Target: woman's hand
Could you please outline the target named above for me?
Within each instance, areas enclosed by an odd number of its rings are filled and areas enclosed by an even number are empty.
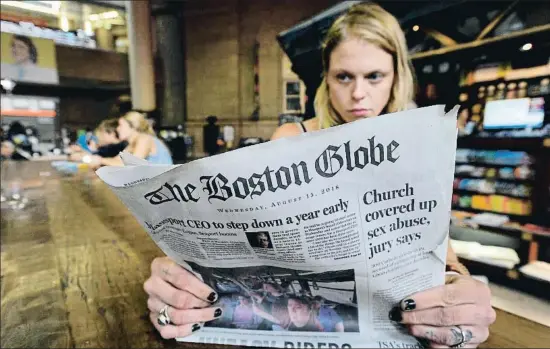
[[[413,336],[424,339],[429,342],[430,348],[447,348],[455,346],[466,348],[475,348],[489,337],[489,325],[495,321],[497,315],[491,306],[491,294],[489,288],[484,284],[468,276],[451,275],[446,277],[446,285],[420,292],[404,299],[401,303],[400,308],[394,308],[390,313],[390,319],[406,325]]]
[[[217,293],[186,270],[167,257],[153,259],[151,266],[151,275],[144,285],[144,289],[149,296],[147,303],[150,312],[150,319],[163,338],[168,339],[187,336],[201,327],[200,323],[212,320],[221,316],[222,312],[221,308],[211,306],[218,298]],[[166,312],[171,323],[163,325],[159,318],[159,313],[167,306]]]

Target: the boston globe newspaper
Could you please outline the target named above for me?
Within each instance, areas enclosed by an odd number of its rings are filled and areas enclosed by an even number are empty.
[[[97,173],[126,205],[166,255],[193,272],[219,293],[218,305],[223,308],[223,315],[182,341],[241,345],[262,347],[309,348],[421,347],[418,341],[388,319],[388,313],[404,297],[419,291],[443,284],[456,146],[456,108],[446,114],[442,104],[358,121],[329,129],[278,140],[175,166],[150,165],[127,154],[123,156],[126,166],[100,168]]]

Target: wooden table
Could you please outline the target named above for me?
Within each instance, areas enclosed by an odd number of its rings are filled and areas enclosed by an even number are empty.
[[[26,188],[23,194],[30,199],[25,208],[18,210],[3,207],[1,214],[1,347],[102,348],[207,348],[203,345],[178,343],[172,340],[163,340],[149,322],[143,283],[148,276],[151,261],[162,253],[123,205],[92,172],[62,177],[46,163],[26,163],[14,164],[7,176],[3,170],[3,186],[14,176],[21,177]],[[491,338],[482,346],[487,348],[522,347],[548,347],[550,343],[550,329],[546,327],[498,310],[498,318],[492,329]]]

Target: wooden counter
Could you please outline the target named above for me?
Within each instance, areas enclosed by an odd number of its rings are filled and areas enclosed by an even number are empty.
[[[9,186],[11,178],[21,176],[27,189],[22,193],[29,199],[26,207],[17,210],[2,204],[1,221],[1,347],[105,348],[207,348],[203,345],[178,343],[173,340],[163,340],[149,322],[145,294],[142,285],[148,275],[151,261],[162,253],[118,199],[91,172],[70,176],[61,176],[47,164],[19,163],[12,166],[7,174],[3,171],[3,186]],[[547,347],[550,343],[550,329],[546,327],[504,312],[497,310],[498,317],[489,340],[483,347],[499,348],[512,347]]]

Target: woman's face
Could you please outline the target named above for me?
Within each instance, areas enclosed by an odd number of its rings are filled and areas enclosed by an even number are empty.
[[[19,40],[13,40],[12,45],[12,55],[16,63],[17,64],[21,64],[26,62],[31,61],[30,52],[30,50],[26,43],[23,42]]]
[[[128,140],[129,138],[132,134],[134,130],[133,129],[127,120],[123,118],[119,118],[119,124],[117,128],[118,135],[120,140]]]
[[[349,38],[341,42],[332,52],[330,56],[329,69],[327,73],[327,82],[329,90],[329,95],[332,106],[345,122],[350,122],[360,119],[379,115],[388,103],[391,93],[394,77],[394,67],[392,55],[375,45],[363,40],[355,38]]]

